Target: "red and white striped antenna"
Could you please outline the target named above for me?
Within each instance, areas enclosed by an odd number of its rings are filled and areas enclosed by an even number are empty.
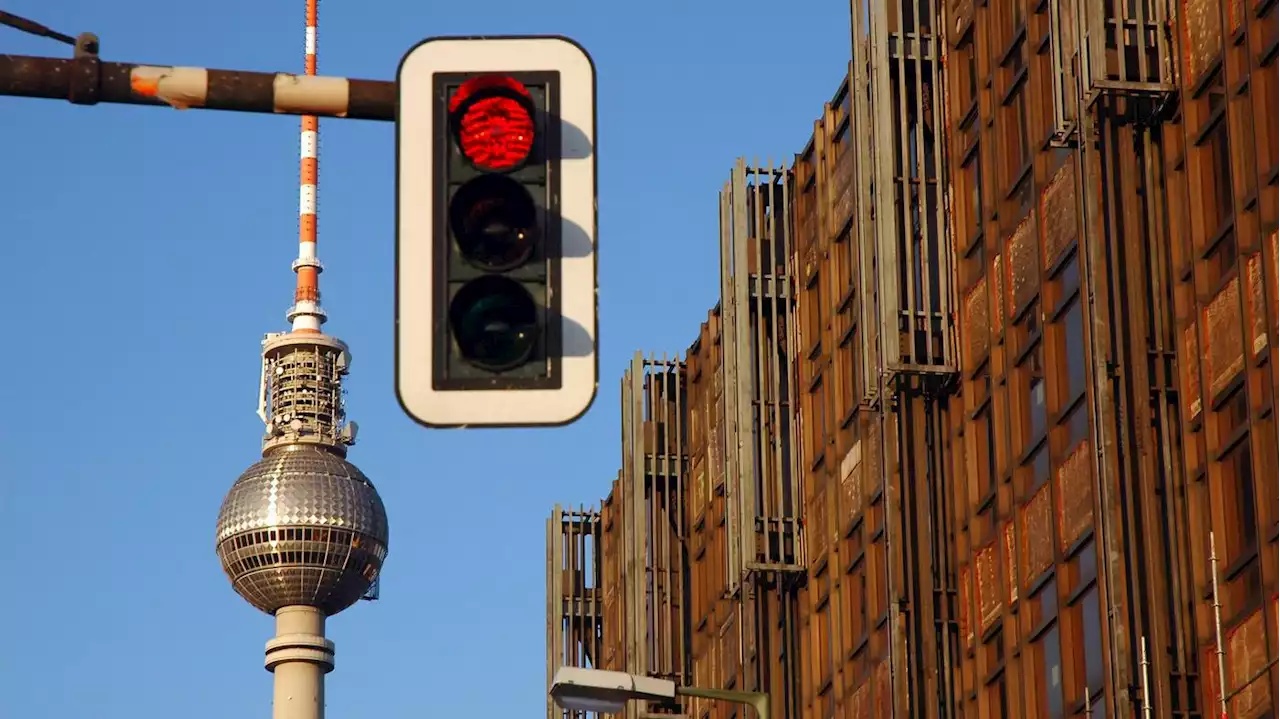
[[[326,316],[320,305],[319,275],[323,268],[317,256],[317,219],[319,118],[313,115],[304,115],[301,119],[300,144],[299,254],[292,266],[297,275],[294,304],[287,315],[294,333],[319,333]],[[317,71],[317,38],[318,0],[306,0],[305,55],[305,75],[314,76]]]

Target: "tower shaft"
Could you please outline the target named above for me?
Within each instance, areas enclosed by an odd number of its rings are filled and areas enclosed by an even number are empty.
[[[288,606],[276,611],[276,636],[266,644],[266,668],[274,674],[273,719],[324,719],[324,675],[334,668],[334,643],[324,637],[325,615],[320,608],[308,606]]]
[[[294,303],[287,315],[295,333],[318,333],[326,318],[320,302],[319,275],[323,268],[317,256],[318,174],[319,126],[318,116],[306,115],[301,118],[300,133],[299,256],[293,264],[297,277]],[[317,70],[318,0],[306,0],[305,75],[314,76]]]

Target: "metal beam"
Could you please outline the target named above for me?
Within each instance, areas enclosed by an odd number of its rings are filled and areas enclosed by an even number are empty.
[[[100,61],[95,55],[84,55],[71,59],[0,54],[0,96],[64,99],[76,104],[91,105],[101,103],[144,105],[166,105],[179,109],[194,108],[242,112],[316,116],[381,121],[396,120],[397,90],[395,82],[231,70],[143,65]]]

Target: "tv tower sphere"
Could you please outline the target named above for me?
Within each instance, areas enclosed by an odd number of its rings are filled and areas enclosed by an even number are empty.
[[[286,444],[271,448],[239,477],[223,501],[217,524],[217,554],[237,593],[252,605],[269,615],[286,606],[312,606],[331,616],[351,606],[364,595],[380,571],[387,552],[388,526],[384,505],[371,481],[356,467],[329,448],[312,444]]]

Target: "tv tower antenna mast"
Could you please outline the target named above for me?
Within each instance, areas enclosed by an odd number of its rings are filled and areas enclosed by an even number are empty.
[[[323,268],[317,256],[318,116],[302,115],[300,140],[299,249],[293,268],[297,276],[293,303],[286,315],[292,330],[264,335],[258,413],[266,426],[261,460],[240,475],[223,502],[217,524],[217,552],[235,590],[253,606],[276,617],[276,636],[266,645],[266,668],[274,674],[273,719],[324,719],[324,675],[334,668],[334,644],[325,637],[325,620],[365,597],[376,596],[376,582],[388,548],[388,526],[384,505],[370,480],[345,457],[356,439],[356,424],[346,420],[342,382],[350,369],[351,355],[344,342],[321,331],[327,318],[320,301],[319,276]],[[306,0],[305,75],[316,76],[318,0]]]

